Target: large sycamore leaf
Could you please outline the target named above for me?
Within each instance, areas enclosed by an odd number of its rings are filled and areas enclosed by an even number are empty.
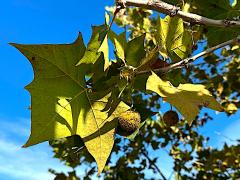
[[[77,133],[83,140],[88,150],[97,162],[98,168],[98,173],[101,173],[104,167],[113,147],[114,141],[115,128],[117,127],[118,123],[117,117],[123,112],[127,111],[130,108],[124,103],[120,102],[115,108],[114,112],[109,116],[108,112],[104,110],[105,107],[108,101],[109,94],[105,96],[106,92],[103,93],[103,95],[99,94],[88,94],[90,110],[88,106],[82,108],[80,113],[75,111],[79,108],[75,106],[80,102],[75,98],[76,103],[73,101],[70,102],[65,99],[58,102],[60,106],[59,106],[61,113],[58,114],[65,119],[71,120],[73,123],[75,118],[78,119]],[[78,117],[74,117],[75,114]]]
[[[51,139],[60,138],[71,135],[76,133],[76,125],[70,125],[71,129],[65,129],[66,125],[74,123],[63,119],[59,114],[59,101],[64,99],[77,101],[75,99],[81,100],[78,105],[78,110],[88,104],[87,93],[87,89],[85,85],[84,77],[79,68],[74,66],[83,55],[85,50],[81,34],[73,44],[49,45],[31,45],[11,44],[25,55],[33,66],[34,74],[34,79],[26,88],[31,94],[31,116],[32,120],[31,135],[28,141],[25,145],[25,147]]]
[[[192,46],[191,38],[191,34],[184,29],[183,20],[180,18],[167,16],[163,19],[159,17],[158,16],[157,27],[157,37],[158,43],[161,48],[160,51],[161,55],[165,57],[165,58],[169,57],[174,61],[186,58],[191,52],[191,44]]]
[[[152,75],[148,78],[146,86],[146,89],[155,92],[162,97],[164,101],[168,102],[179,110],[183,116],[188,122],[190,125],[192,122],[196,117],[199,112],[200,108],[201,107],[205,107],[210,108],[217,111],[222,111],[223,109],[221,106],[215,99],[211,94],[205,87],[204,85],[185,84],[181,84],[177,87],[175,87],[168,81],[164,81],[153,72],[152,71]]]
[[[24,147],[27,147],[41,142],[74,135],[80,135],[84,142],[88,150],[95,159],[98,165],[99,174],[103,170],[104,166],[113,146],[114,140],[114,130],[117,125],[115,118],[122,112],[127,110],[128,106],[121,102],[109,118],[107,112],[102,111],[107,103],[107,99],[110,95],[108,91],[97,95],[90,92],[86,87],[84,79],[84,72],[75,64],[83,57],[85,50],[81,34],[73,44],[49,45],[31,45],[11,44],[25,55],[33,66],[34,74],[34,79],[26,88],[31,94],[31,105],[32,109],[31,114],[31,134]]]

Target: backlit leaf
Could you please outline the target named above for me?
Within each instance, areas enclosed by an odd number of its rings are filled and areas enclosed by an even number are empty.
[[[109,36],[115,47],[116,53],[116,54],[118,57],[119,58],[125,63],[125,50],[127,45],[126,38],[126,33],[124,32],[118,35],[112,31],[110,31]]]
[[[77,65],[84,64],[93,64],[97,61],[101,54],[102,52],[104,55],[104,61],[105,59],[104,70],[106,70],[107,69],[109,65],[108,51],[108,40],[107,35],[108,29],[107,25],[103,25],[99,26],[93,26],[92,29],[92,34],[91,38],[84,55],[82,58],[78,60]]]
[[[226,110],[227,112],[232,113],[236,112],[238,110],[237,106],[233,103],[231,103],[227,105]]]
[[[180,18],[167,16],[163,19],[159,17],[158,16],[157,27],[157,39],[160,47],[161,47],[160,51],[161,55],[165,57],[165,58],[169,57],[173,60],[177,60],[185,58],[191,53],[191,44],[192,46],[191,38],[191,34],[184,29],[183,20]]]
[[[125,103],[119,103],[114,112],[109,117],[106,111],[102,111],[106,105],[107,99],[110,95],[108,91],[104,91],[103,93],[91,93],[86,86],[84,78],[85,74],[78,66],[75,66],[78,60],[83,56],[85,49],[81,35],[78,38],[73,44],[49,45],[29,45],[11,44],[25,55],[33,66],[34,74],[34,79],[26,88],[31,94],[31,105],[32,109],[31,114],[31,134],[27,142],[23,147],[27,147],[41,142],[65,137],[75,135],[80,135],[90,153],[94,158],[98,165],[98,172],[100,173],[103,169],[112,149],[114,140],[114,132],[117,125],[115,118],[121,113],[129,108]]]
[[[164,81],[159,78],[156,74],[152,72],[152,74],[148,79],[146,86],[146,89],[155,92],[160,95],[163,99],[164,101],[168,102],[179,110],[183,116],[188,122],[190,124],[191,124],[198,114],[201,107],[205,107],[210,108],[217,111],[222,111],[223,109],[221,106],[215,99],[211,94],[205,87],[204,85],[186,84],[181,84],[177,87],[175,87],[168,81]]]

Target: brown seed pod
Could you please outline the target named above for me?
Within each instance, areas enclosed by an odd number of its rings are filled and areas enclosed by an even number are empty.
[[[179,119],[178,115],[176,111],[170,110],[171,111],[167,111],[163,116],[163,122],[164,122],[166,126],[174,126],[178,123]]]
[[[141,119],[140,114],[138,112],[130,110],[127,111],[122,113],[121,113],[119,117],[118,118],[118,122],[119,124],[117,128],[117,132],[119,135],[126,136],[130,135],[138,129],[140,125]]]
[[[169,66],[170,64],[167,62],[163,60],[159,59],[156,60],[156,61],[151,64],[150,63],[150,68],[153,69],[157,69]]]

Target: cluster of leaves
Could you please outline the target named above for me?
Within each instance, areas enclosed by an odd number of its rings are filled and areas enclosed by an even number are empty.
[[[83,42],[81,34],[73,44],[49,45],[28,45],[12,44],[26,56],[34,68],[34,81],[25,88],[31,93],[32,120],[31,135],[24,148],[45,141],[50,141],[50,145],[54,148],[55,157],[63,161],[70,167],[74,168],[81,164],[89,165],[86,175],[86,179],[94,174],[96,169],[92,164],[93,160],[97,162],[99,174],[104,169],[106,179],[122,179],[145,178],[144,170],[149,169],[159,173],[163,177],[162,173],[156,165],[158,157],[149,157],[149,150],[168,149],[168,154],[174,158],[174,170],[182,177],[194,169],[200,173],[188,175],[205,178],[202,169],[208,173],[209,167],[189,166],[188,162],[201,164],[200,160],[207,155],[201,152],[206,151],[207,147],[204,147],[205,138],[197,132],[198,128],[204,125],[210,117],[196,118],[201,108],[205,107],[220,111],[224,108],[230,115],[240,107],[238,86],[240,82],[239,75],[239,45],[234,45],[227,49],[223,49],[221,54],[211,54],[207,56],[198,64],[190,67],[185,70],[176,70],[166,74],[152,72],[157,69],[178,61],[191,55],[193,51],[197,49],[202,40],[207,40],[206,47],[230,38],[240,31],[237,29],[222,28],[219,34],[224,33],[224,38],[211,35],[215,29],[185,23],[181,18],[166,16],[154,16],[151,11],[140,8],[127,8],[116,15],[115,22],[126,30],[118,35],[109,28],[109,16],[106,15],[105,24],[93,27],[91,38],[86,48]],[[118,126],[118,116],[130,109],[138,111],[141,115],[143,127],[128,138],[135,140],[131,141],[115,134]],[[181,113],[184,119],[174,126],[168,127],[162,121],[160,117],[154,119],[153,115],[160,111],[161,104],[160,97],[173,106]],[[234,18],[239,7],[237,5],[229,6],[225,10],[215,2],[208,3],[207,7],[214,6],[224,18]],[[202,6],[202,1],[192,1],[193,5],[187,9],[183,6],[185,10],[195,12],[210,17],[216,16],[213,11],[205,11],[207,5]],[[109,40],[113,43],[115,51],[115,60],[109,61]],[[54,174],[65,178],[76,177],[75,171],[67,175],[50,170]],[[209,154],[217,154],[217,150],[209,150]],[[109,158],[112,152],[118,159]],[[230,169],[234,170],[235,166],[228,165]],[[216,177],[220,177],[220,173],[216,173]],[[229,29],[235,33],[228,33]],[[221,169],[225,172],[230,170],[226,169]],[[190,84],[194,82],[203,84]],[[138,132],[142,136],[136,136]],[[221,106],[215,99],[219,100]],[[126,168],[130,169],[129,174]],[[190,149],[185,146],[190,145]],[[224,152],[226,148],[219,152]],[[219,159],[224,163],[224,159]]]
[[[222,150],[220,150],[208,148],[197,151],[198,160],[193,164],[199,172],[192,177],[194,177],[202,179],[226,179],[230,178],[235,179],[240,177],[240,170],[239,172],[240,164],[240,155],[239,157],[240,149],[240,145],[234,145],[229,147],[229,146],[225,144]]]
[[[229,47],[222,49],[221,53],[217,54],[209,54],[209,56],[205,57],[201,63],[197,64],[192,68],[193,72],[192,77],[196,81],[200,82],[203,84],[207,84],[210,88],[211,92],[218,98],[225,110],[229,115],[236,112],[240,106],[239,99],[240,101],[239,87],[240,83],[239,74],[239,68],[240,63],[239,58],[240,56],[239,45],[233,45]]]
[[[158,154],[164,154],[168,155],[174,159],[174,165],[173,170],[178,180],[179,179],[221,179],[238,178],[240,177],[239,164],[240,159],[239,154],[239,144],[234,146],[230,146],[225,145],[222,150],[210,148],[207,143],[209,139],[198,133],[198,129],[205,125],[206,122],[213,119],[206,114],[201,117],[196,118],[191,127],[183,120],[180,121],[174,126],[169,127],[164,124],[161,118],[147,120],[145,124],[141,129],[140,135],[135,137],[134,141],[129,141],[129,140],[118,136],[115,140],[115,143],[111,157],[108,161],[103,174],[104,179],[145,179],[149,178],[147,171],[155,174],[155,178],[160,179],[169,178],[161,175],[161,169],[158,164],[162,157]],[[88,165],[85,176],[83,179],[87,179],[92,177],[96,172],[97,170],[93,163],[87,159],[83,162]],[[58,148],[64,150],[64,145],[69,141],[65,141],[59,146],[54,146],[54,148]],[[67,161],[67,156],[61,156],[61,160]],[[74,153],[70,156],[74,156],[78,159],[78,153]],[[88,154],[84,154],[82,150],[81,157],[88,156]],[[76,143],[73,147],[77,145]],[[164,163],[162,165],[164,168]]]

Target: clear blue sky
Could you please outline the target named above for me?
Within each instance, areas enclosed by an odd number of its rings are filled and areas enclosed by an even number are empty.
[[[88,1],[74,0],[65,1],[61,0],[9,0],[1,2],[0,13],[0,59],[1,63],[0,68],[0,99],[1,97],[0,109],[0,179],[6,179],[10,180],[15,179],[33,180],[38,179],[53,179],[47,171],[48,168],[53,168],[64,171],[69,170],[52,157],[51,149],[45,143],[26,149],[19,148],[25,143],[30,132],[30,112],[27,108],[30,104],[30,94],[23,88],[33,80],[33,73],[30,63],[15,49],[7,44],[11,42],[31,44],[48,43],[70,43],[76,38],[79,31],[81,31],[84,37],[86,44],[91,34],[91,25],[96,25],[104,23],[104,7],[113,4],[113,0],[107,0],[103,1],[95,0]],[[240,115],[239,113],[228,119],[222,112],[212,121],[208,123],[206,127],[200,130],[205,134],[210,136],[212,140],[209,142],[215,147],[220,147],[226,139],[216,134],[215,130],[233,139],[240,138]],[[165,156],[161,159],[166,159],[166,164],[171,163]],[[78,168],[78,174],[81,175],[82,170]],[[167,174],[168,169],[164,170]],[[212,110],[210,113],[215,114]]]

